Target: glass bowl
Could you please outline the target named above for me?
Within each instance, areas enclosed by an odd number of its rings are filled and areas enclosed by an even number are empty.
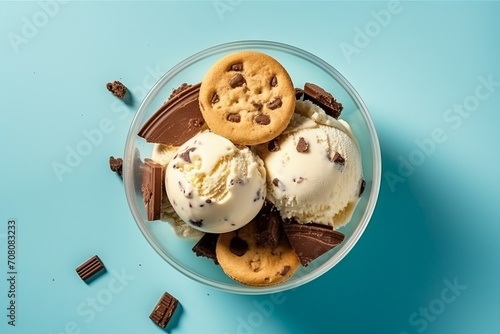
[[[274,293],[294,288],[311,281],[328,271],[341,261],[354,246],[361,236],[371,218],[378,196],[381,178],[381,158],[378,137],[367,108],[358,94],[347,80],[333,67],[313,54],[293,46],[275,42],[251,40],[227,43],[212,47],[197,53],[183,60],[160,78],[143,100],[133,120],[127,137],[124,155],[123,175],[126,197],[134,218],[140,230],[149,243],[166,262],[188,277],[196,281],[227,292],[243,294],[259,294]],[[280,284],[266,287],[254,287],[243,285],[231,279],[211,260],[204,257],[198,257],[191,251],[196,241],[179,238],[169,223],[162,221],[147,221],[141,190],[142,174],[141,160],[151,157],[154,144],[148,143],[137,135],[142,126],[164,102],[174,89],[185,83],[195,84],[201,81],[208,68],[224,55],[241,50],[252,50],[266,53],[278,60],[289,72],[295,87],[302,88],[305,82],[310,82],[318,85],[333,94],[344,107],[341,118],[349,123],[358,141],[361,152],[364,177],[366,181],[365,191],[353,214],[351,221],[338,230],[345,234],[345,239],[340,245],[310,263],[308,267],[302,267],[288,280]]]

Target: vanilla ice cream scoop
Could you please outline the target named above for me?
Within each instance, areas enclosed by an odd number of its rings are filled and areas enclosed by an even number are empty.
[[[348,222],[358,202],[363,182],[360,152],[356,141],[347,123],[327,116],[321,108],[309,101],[297,101],[296,111],[289,126],[278,138],[266,145],[261,145],[257,151],[264,161],[267,174],[267,197],[279,210],[283,218],[294,218],[300,223],[312,222],[339,227]]]
[[[184,222],[201,231],[213,233],[223,233],[235,230],[245,225],[255,217],[263,205],[266,195],[266,173],[262,160],[247,147],[237,147],[232,142],[225,138],[206,130],[196,135],[179,147],[177,153],[167,165],[165,183],[167,195],[175,211]]]

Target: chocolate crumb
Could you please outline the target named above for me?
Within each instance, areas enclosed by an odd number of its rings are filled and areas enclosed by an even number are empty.
[[[126,93],[127,93],[127,89],[125,85],[124,85],[119,81],[114,81],[106,84],[106,88],[115,96],[121,99],[123,99]]]
[[[172,99],[173,97],[178,95],[183,91],[192,86],[191,84],[183,83],[177,88],[173,89],[169,97],[168,96],[168,100]]]
[[[308,142],[303,138],[305,137],[300,137],[298,142],[296,146],[296,150],[300,153],[306,152],[307,151],[309,146]]]
[[[122,176],[123,161],[122,158],[115,158],[112,156],[110,156],[109,159],[109,163],[110,169],[114,172],[116,172],[121,178]]]
[[[190,119],[188,122],[188,128],[193,128],[193,127],[197,128],[201,128],[205,122],[203,119],[199,118],[193,118],[195,119]]]
[[[237,236],[236,236],[231,239],[229,248],[232,253],[240,257],[245,254],[248,249],[248,243],[244,240]]]

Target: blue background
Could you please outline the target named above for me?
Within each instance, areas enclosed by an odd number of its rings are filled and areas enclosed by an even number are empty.
[[[386,2],[358,2],[244,1],[164,2],[115,1],[101,2],[0,2],[0,150],[0,333],[340,333],[500,333],[500,276],[499,175],[500,71],[499,24],[500,2],[402,2],[396,6]],[[348,256],[332,270],[305,286],[279,294],[259,296],[230,295],[189,280],[166,264],[141,235],[128,208],[121,180],[109,170],[108,156],[122,157],[126,135],[134,114],[146,92],[162,74],[189,55],[220,43],[246,39],[264,39],[290,44],[315,54],[339,70],[355,87],[368,106],[379,135],[383,160],[383,179],[378,203],[366,232]],[[16,327],[8,326],[7,221],[17,221],[16,288]],[[163,331],[147,318],[163,291],[170,291],[181,303],[170,325]],[[68,152],[81,146],[87,135],[100,126],[105,130],[87,150],[88,154],[58,177],[53,164],[64,164]],[[89,284],[82,282],[74,269],[93,254],[99,254],[108,271]],[[119,79],[133,91],[134,101],[128,106],[107,92],[105,83]]]

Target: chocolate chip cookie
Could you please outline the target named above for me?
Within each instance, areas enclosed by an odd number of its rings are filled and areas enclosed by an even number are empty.
[[[276,246],[264,245],[257,244],[257,237],[255,231],[255,220],[254,220],[236,231],[220,234],[216,246],[216,254],[217,260],[225,273],[233,279],[243,284],[254,286],[269,286],[283,282],[292,276],[300,266],[299,260],[295,252],[292,248],[286,236],[282,234]]]
[[[217,61],[208,71],[203,79],[200,89],[199,97],[200,109],[209,128],[214,132],[227,138],[236,144],[247,145],[253,145],[266,142],[278,136],[287,126],[293,114],[295,106],[295,90],[291,79],[287,71],[277,60],[266,54],[254,51],[243,51],[230,54]]]

